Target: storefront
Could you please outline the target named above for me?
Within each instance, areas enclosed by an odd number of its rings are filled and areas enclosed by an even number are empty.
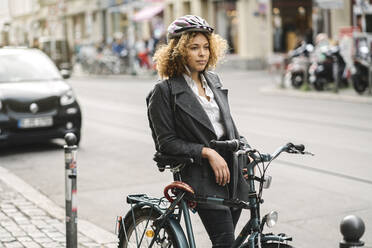
[[[353,9],[352,7],[353,15],[353,24],[354,26],[358,26],[360,30],[368,33],[372,33],[372,0],[353,0]]]
[[[296,45],[302,40],[306,40],[304,41],[312,43],[312,0],[292,1],[294,0],[272,0],[272,14],[273,36],[273,48],[274,52],[286,52],[296,47]]]
[[[214,17],[215,28],[217,33],[227,40],[230,48],[230,53],[238,53],[238,26],[237,7],[235,1],[220,1],[218,2],[214,2],[214,13],[216,13]]]

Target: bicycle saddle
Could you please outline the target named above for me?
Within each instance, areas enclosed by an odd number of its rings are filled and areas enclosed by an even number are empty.
[[[153,160],[158,163],[157,164],[158,168],[159,166],[159,170],[163,171],[164,170],[166,166],[170,166],[172,168],[178,165],[183,164],[190,164],[194,162],[194,159],[189,157],[180,156],[166,155],[159,152],[155,152]]]

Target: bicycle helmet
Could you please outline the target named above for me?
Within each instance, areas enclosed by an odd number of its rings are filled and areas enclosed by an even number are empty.
[[[198,16],[194,15],[187,15],[180,17],[175,20],[169,25],[168,30],[167,38],[168,42],[169,40],[174,38],[179,37],[185,32],[197,31],[202,32],[212,33],[214,29],[202,18]]]

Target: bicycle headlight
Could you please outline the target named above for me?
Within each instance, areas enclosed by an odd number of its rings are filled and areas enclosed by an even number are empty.
[[[72,90],[69,90],[60,97],[60,104],[63,106],[71,104],[75,101],[75,98]]]
[[[275,211],[271,211],[271,212],[267,214],[264,218],[267,226],[271,228],[272,227],[277,223],[278,219],[278,213]]]

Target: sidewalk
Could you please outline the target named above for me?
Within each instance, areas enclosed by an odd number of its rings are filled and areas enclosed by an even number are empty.
[[[269,86],[261,88],[260,92],[264,94],[275,95],[279,95],[297,97],[308,98],[328,100],[335,100],[348,102],[361,103],[372,104],[372,96],[367,94],[361,95],[356,94],[353,89],[343,89],[338,92],[340,93],[335,93],[327,91],[320,92],[316,91],[302,91],[297,89],[289,88],[282,88],[272,85],[274,86]]]
[[[19,178],[4,168],[0,166],[0,248],[19,248],[23,247],[32,248],[61,248],[66,247],[65,226],[64,219],[65,217],[64,210],[51,201],[46,197]],[[78,248],[110,248],[117,247],[117,240],[116,236],[86,221],[78,219]]]

